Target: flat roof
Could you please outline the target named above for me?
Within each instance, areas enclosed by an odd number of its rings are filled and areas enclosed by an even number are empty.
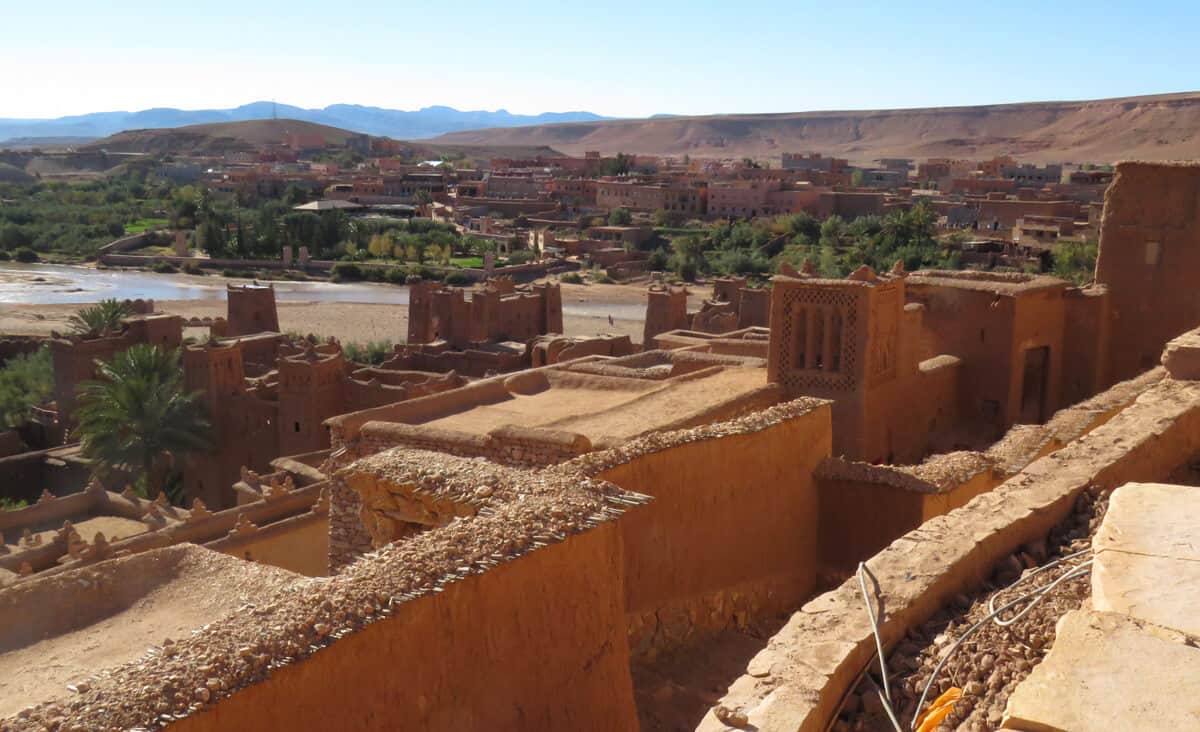
[[[176,642],[187,640],[196,629],[237,612],[246,603],[264,602],[285,586],[309,580],[281,569],[245,561],[188,543],[92,565],[72,572],[30,580],[9,596],[10,602],[2,609],[8,620],[0,623],[0,719],[28,706],[72,696],[67,684],[81,684],[104,670],[134,661],[145,655],[147,646],[171,639]],[[34,617],[38,617],[36,632],[30,632]]]
[[[417,424],[462,432],[483,434],[507,424],[565,431],[584,435],[594,441],[600,438],[626,439],[699,414],[716,404],[750,393],[767,385],[765,368],[724,368],[700,378],[641,379],[547,369],[528,393],[518,393],[511,388],[487,401],[464,408],[433,415]]]

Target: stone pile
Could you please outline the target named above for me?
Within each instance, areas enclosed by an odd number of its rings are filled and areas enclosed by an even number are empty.
[[[542,472],[523,477],[520,494],[502,486],[493,494],[514,499],[482,506],[474,518],[458,518],[445,525],[375,551],[334,577],[293,582],[276,590],[266,602],[248,606],[208,625],[190,637],[153,647],[142,660],[117,668],[86,685],[71,700],[44,703],[0,722],[3,732],[158,729],[200,711],[238,689],[265,679],[274,669],[298,661],[343,636],[388,617],[401,606],[457,582],[619,517],[627,508],[645,503],[649,498],[583,478]],[[490,484],[494,467],[482,461],[458,461],[439,476],[436,466],[425,466],[427,490],[452,493]],[[67,582],[75,573],[64,573],[58,577]]]
[[[926,706],[950,687],[959,687],[964,694],[938,730],[962,730],[972,732],[995,729],[1000,725],[1008,698],[1044,656],[1054,642],[1056,625],[1061,616],[1079,607],[1092,594],[1087,575],[1061,583],[1016,624],[1006,629],[989,622],[962,644],[938,674],[926,699]],[[1107,495],[1088,490],[1079,495],[1074,512],[1043,541],[1030,544],[999,562],[990,578],[973,598],[962,595],[919,628],[912,629],[890,654],[888,667],[895,710],[904,726],[913,718],[918,699],[936,665],[966,630],[989,614],[989,597],[1038,567],[1091,546],[1091,536],[1100,524],[1107,506]],[[889,732],[893,731],[872,684],[864,681],[848,697],[833,729],[839,732]],[[1047,584],[1067,573],[1074,564],[1087,559],[1087,555],[1044,572],[1012,592],[1002,595],[997,607],[1019,595],[1021,591]],[[872,664],[872,675],[878,680],[878,664]]]

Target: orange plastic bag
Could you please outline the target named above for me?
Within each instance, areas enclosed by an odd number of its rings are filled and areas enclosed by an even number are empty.
[[[962,695],[962,690],[958,687],[952,687],[936,699],[924,713],[917,720],[916,732],[933,732],[952,710],[955,704]]]

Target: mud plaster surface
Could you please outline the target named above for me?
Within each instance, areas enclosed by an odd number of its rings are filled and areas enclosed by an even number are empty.
[[[292,573],[246,562],[189,544],[178,564],[164,566],[161,581],[121,611],[85,622],[74,630],[55,635],[0,654],[0,718],[13,714],[26,706],[73,695],[66,685],[85,681],[91,675],[142,656],[149,646],[162,644],[165,639],[182,640],[201,627],[263,597],[288,583],[305,581]],[[95,572],[112,572],[113,563],[96,567]],[[61,581],[80,581],[76,572]],[[88,607],[77,607],[77,613],[88,614]],[[39,612],[37,607],[29,607],[28,612]]]

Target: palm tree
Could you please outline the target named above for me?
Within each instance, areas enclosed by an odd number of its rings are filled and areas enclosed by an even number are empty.
[[[94,305],[83,308],[76,312],[68,321],[73,332],[83,336],[95,336],[120,331],[123,320],[133,313],[128,301],[119,301],[115,299],[105,299]]]
[[[94,460],[99,474],[125,469],[134,472],[149,498],[167,490],[172,469],[184,454],[209,450],[211,427],[203,412],[198,393],[184,394],[182,386],[182,375],[177,352],[139,343],[98,365],[98,380],[81,383],[78,389],[80,407],[76,413],[75,436],[82,441],[82,455]]]

